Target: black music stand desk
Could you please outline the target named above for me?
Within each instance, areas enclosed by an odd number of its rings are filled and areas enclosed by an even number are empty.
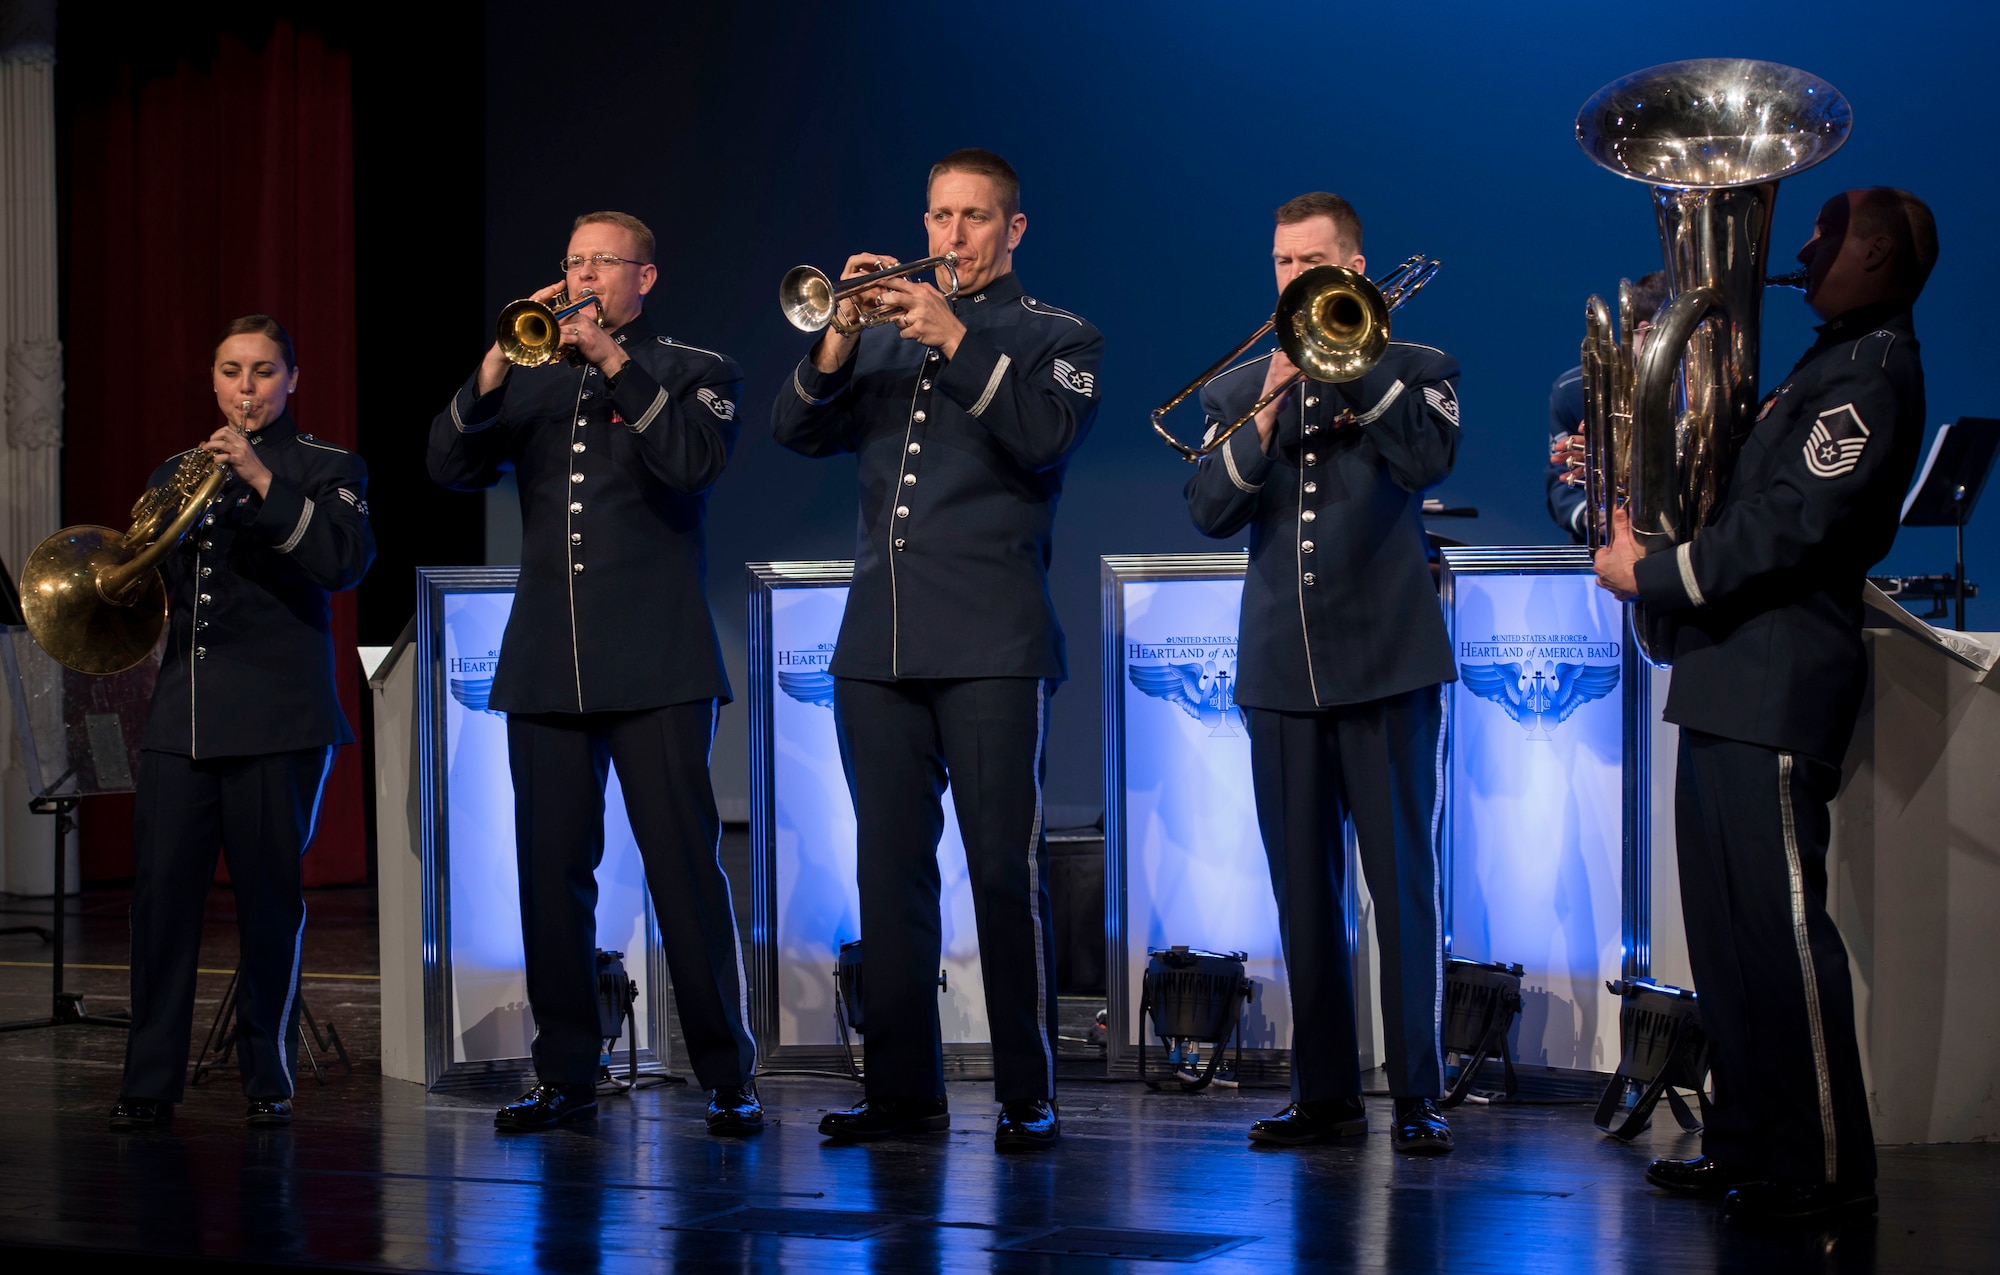
[[[2000,419],[1964,417],[1940,427],[1917,481],[1904,502],[1900,524],[1907,526],[1954,526],[1956,541],[1954,576],[1956,595],[1955,628],[1965,630],[1966,574],[1964,560],[1964,530],[2000,448]]]

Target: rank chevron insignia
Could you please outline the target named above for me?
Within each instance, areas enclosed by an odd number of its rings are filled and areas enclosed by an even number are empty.
[[[1094,396],[1095,379],[1093,374],[1080,370],[1066,360],[1059,358],[1054,360],[1053,369],[1056,381],[1064,387],[1087,396]]]
[[[735,402],[716,394],[706,387],[696,389],[696,398],[701,402],[718,418],[726,421],[733,419],[735,412]]]
[[[1804,455],[1808,469],[1816,477],[1830,479],[1844,476],[1855,469],[1871,433],[1851,402],[1820,413],[1804,447]]]

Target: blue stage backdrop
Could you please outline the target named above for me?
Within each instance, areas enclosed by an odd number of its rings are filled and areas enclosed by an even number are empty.
[[[1986,82],[2000,10],[1969,4],[1584,5],[1020,4],[973,11],[910,3],[659,5],[572,3],[552,28],[546,8],[517,1],[492,5],[487,25],[486,312],[550,280],[574,213],[607,206],[640,214],[660,233],[663,283],[650,309],[671,334],[736,356],[746,369],[742,444],[713,497],[710,589],[739,696],[746,691],[743,561],[852,557],[856,502],[851,462],[807,462],[769,441],[773,392],[809,343],[782,321],[773,298],[781,273],[801,261],[835,269],[853,250],[919,256],[925,170],[939,154],[970,143],[998,149],[1021,171],[1029,227],[1016,264],[1032,294],[1090,317],[1106,334],[1102,416],[1072,466],[1059,519],[1053,590],[1070,638],[1071,685],[1055,699],[1049,800],[1094,809],[1101,789],[1097,648],[1099,555],[1239,548],[1194,533],[1179,493],[1189,469],[1151,436],[1146,412],[1269,314],[1271,209],[1293,194],[1322,187],[1348,195],[1365,219],[1371,273],[1421,249],[1444,259],[1440,278],[1397,319],[1397,333],[1450,350],[1463,364],[1464,443],[1443,497],[1481,509],[1479,520],[1438,522],[1440,533],[1485,545],[1554,542],[1541,481],[1549,383],[1577,361],[1584,298],[1660,265],[1645,190],[1593,167],[1571,140],[1575,110],[1602,83],[1655,62],[1716,54],[1780,60],[1823,75],[1852,99],[1856,130],[1840,155],[1784,186],[1774,241],[1782,260],[1805,238],[1818,203],[1842,188],[1886,182],[1917,190],[1937,211],[1944,253],[1917,319],[1929,375],[1930,426],[1961,415],[2000,415],[1975,299],[2000,293],[2000,257],[1983,228],[1997,193]],[[1764,378],[1780,378],[1811,338],[1811,318],[1795,292],[1768,296]],[[747,795],[744,714],[731,708],[716,748],[716,786],[725,801]],[[1906,531],[1886,567],[1910,573],[1950,569],[1949,532]],[[1967,539],[1975,577],[2000,590],[2000,513],[1981,511]],[[2000,628],[2000,606],[1985,598],[1971,606],[1973,628]],[[439,154],[440,191],[454,193],[450,154]]]

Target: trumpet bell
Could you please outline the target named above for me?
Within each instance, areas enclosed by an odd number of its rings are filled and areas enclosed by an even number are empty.
[[[102,676],[122,672],[141,663],[158,643],[167,621],[167,596],[158,570],[147,570],[116,603],[101,595],[99,580],[134,559],[124,533],[100,526],[80,525],[62,529],[42,541],[30,555],[20,578],[20,593],[25,622],[37,644],[62,665],[82,673]]]
[[[799,265],[788,272],[781,281],[779,300],[786,319],[796,328],[805,332],[818,332],[829,324],[836,310],[837,303],[834,284],[826,273],[810,265]]]
[[[1301,273],[1282,292],[1275,315],[1275,333],[1285,354],[1307,377],[1320,382],[1344,382],[1360,378],[1382,358],[1390,338],[1390,305],[1379,288],[1362,274],[1336,265],[1321,265]]]
[[[548,363],[558,356],[562,348],[559,326],[555,311],[544,303],[530,299],[520,299],[503,308],[497,323],[497,340],[503,354],[510,362],[519,366],[534,367]]]

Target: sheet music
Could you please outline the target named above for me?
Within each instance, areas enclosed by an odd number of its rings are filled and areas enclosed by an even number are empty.
[[[1913,615],[1870,581],[1864,585],[1864,603],[1895,619],[1900,628],[1980,673],[1979,681],[1984,682],[2000,659],[2000,648],[1968,633],[1938,628]]]
[[[1951,422],[1941,425],[1934,439],[1933,444],[1915,481],[1909,489],[1899,515],[1899,523],[1907,517],[1918,494],[1925,486],[1929,476],[1942,450],[1951,429]]]

